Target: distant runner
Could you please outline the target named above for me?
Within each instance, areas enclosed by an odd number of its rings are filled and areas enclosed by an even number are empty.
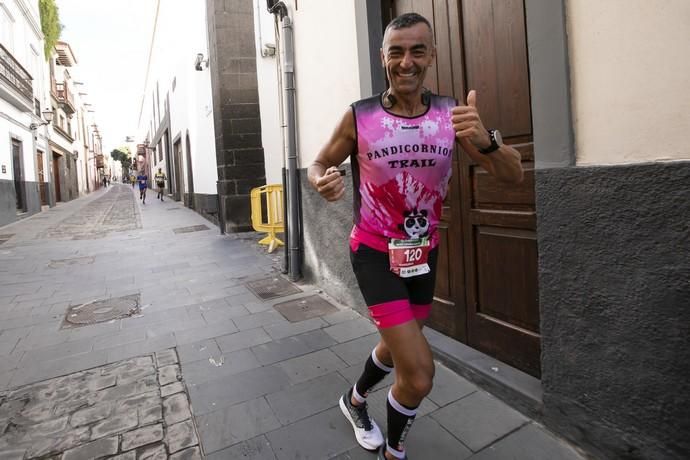
[[[140,171],[138,176],[137,177],[137,181],[139,185],[140,196],[140,200],[142,200],[142,203],[145,204],[146,192],[146,191],[148,184],[148,176],[143,172],[145,171]]]
[[[163,196],[165,185],[166,177],[165,173],[162,172],[162,168],[158,167],[158,171],[154,176],[154,180],[156,184],[158,191],[157,199],[158,197],[162,201],[164,201]]]

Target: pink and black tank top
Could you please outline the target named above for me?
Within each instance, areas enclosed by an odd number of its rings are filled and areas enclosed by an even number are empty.
[[[438,244],[437,226],[441,216],[442,206],[451,176],[455,135],[451,121],[451,109],[458,104],[453,98],[432,95],[426,113],[416,117],[405,117],[388,112],[381,103],[381,95],[354,102],[352,108],[355,119],[357,150],[351,157],[354,186],[354,225],[349,243],[354,251],[361,243],[381,251],[388,251],[388,238],[403,239],[429,236],[432,248]]]

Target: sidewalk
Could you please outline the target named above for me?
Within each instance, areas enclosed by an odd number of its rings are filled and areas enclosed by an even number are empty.
[[[65,460],[98,458],[137,459],[141,458],[270,460],[275,459],[376,459],[375,455],[358,448],[350,426],[338,409],[338,397],[355,381],[378,336],[372,324],[349,307],[339,305],[314,286],[298,285],[300,292],[263,301],[246,286],[250,282],[280,279],[278,255],[269,255],[256,244],[257,234],[220,235],[216,226],[175,202],[157,200],[150,190],[144,206],[131,186],[115,185],[0,229],[0,273],[0,459],[52,458]],[[580,454],[533,422],[437,362],[434,390],[422,404],[407,443],[410,459],[579,459]],[[293,322],[273,307],[277,304],[316,295],[330,302],[338,311]],[[369,397],[371,415],[385,427],[385,397],[391,377]]]

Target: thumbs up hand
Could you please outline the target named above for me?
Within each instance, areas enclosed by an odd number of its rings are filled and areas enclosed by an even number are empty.
[[[488,133],[482,122],[476,107],[476,100],[477,98],[475,90],[471,90],[466,97],[467,105],[462,105],[455,107],[451,110],[452,115],[451,119],[457,140],[462,143],[468,141],[475,147],[479,149],[490,147],[491,143]]]

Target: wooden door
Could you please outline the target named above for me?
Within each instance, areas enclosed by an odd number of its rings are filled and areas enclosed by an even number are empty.
[[[53,154],[52,168],[53,170],[53,181],[55,185],[56,202],[58,201],[62,201],[61,193],[60,178],[59,165],[59,161],[60,155]]]
[[[26,212],[26,206],[24,192],[24,178],[22,160],[22,142],[14,139],[12,139],[11,144],[12,148],[13,174],[14,185],[16,198],[16,208],[18,212]]]
[[[39,186],[39,191],[41,203],[42,207],[43,206],[48,204],[46,184],[45,176],[44,155],[43,151],[37,150],[36,159],[37,170],[37,174]]]
[[[426,85],[435,92],[464,101],[468,90],[476,89],[478,108],[485,126],[501,130],[505,142],[516,147],[522,153],[525,181],[519,185],[499,183],[461,152],[457,156],[453,177],[441,234],[440,260],[437,285],[437,311],[431,316],[430,326],[535,376],[540,376],[540,348],[537,275],[536,220],[535,216],[532,135],[524,7],[524,0],[396,0],[393,4],[393,14],[415,11],[430,19],[434,28],[438,59],[427,75]],[[455,327],[450,327],[443,322],[455,317]]]
[[[182,164],[181,151],[181,144],[180,140],[175,142],[173,149],[174,155],[173,165],[174,175],[174,199],[178,201],[182,200],[183,196],[183,192],[182,187],[183,183],[182,178],[182,172],[181,168]]]
[[[187,202],[184,204],[192,209],[194,209],[195,205],[194,190],[193,173],[192,166],[191,145],[189,136],[187,133],[186,138],[186,160],[187,182],[187,193],[188,197]]]

